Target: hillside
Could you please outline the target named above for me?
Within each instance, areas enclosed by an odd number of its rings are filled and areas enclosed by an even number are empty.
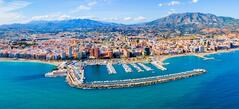
[[[239,26],[239,20],[234,18],[217,16],[212,14],[196,13],[181,13],[177,14],[173,14],[153,21],[140,24],[128,25],[119,24],[115,23],[110,23],[85,19],[77,19],[57,21],[35,21],[24,24],[18,24],[4,25],[0,26],[0,33],[9,32],[9,31],[13,32],[17,31],[17,32],[21,31],[28,32],[44,32],[44,33],[48,32],[71,31],[86,31],[109,32],[119,32],[123,34],[128,35],[146,34],[148,33],[144,31],[154,31],[154,33],[159,34],[162,32],[169,34],[173,33],[182,34],[188,34],[200,33],[202,29],[209,28],[226,28],[230,30],[234,30],[238,28]]]

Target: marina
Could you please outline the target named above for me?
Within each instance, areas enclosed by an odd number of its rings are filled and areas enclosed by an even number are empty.
[[[138,66],[136,65],[138,64],[132,63],[130,64],[139,72],[143,72],[145,70],[143,70]]]
[[[122,64],[123,69],[124,67],[125,72],[129,73],[133,72],[131,68],[126,64]]]

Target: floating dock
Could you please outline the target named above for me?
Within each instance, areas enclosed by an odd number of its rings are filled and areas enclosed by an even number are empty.
[[[163,83],[176,80],[183,79],[191,77],[200,75],[206,73],[207,71],[203,69],[195,69],[195,70],[184,72],[172,74],[165,75],[159,76],[150,77],[134,79],[119,80],[105,81],[96,81],[89,83],[85,83],[74,85],[74,87],[88,89],[102,89],[109,88],[107,89],[114,88],[119,88],[136,87],[150,85],[156,84],[159,83]],[[70,84],[71,84],[71,82],[67,82]]]
[[[149,67],[142,63],[138,63],[139,66],[143,67],[146,71],[150,71],[153,70],[153,69]]]
[[[105,66],[107,66],[108,73],[111,74],[116,74],[117,73],[115,69],[111,63],[109,63]]]
[[[163,66],[163,65],[156,61],[154,61],[150,63],[155,66],[159,69],[163,71],[167,70],[168,69]]]
[[[131,68],[126,64],[122,64],[123,68],[124,68],[125,72],[129,73],[133,72]]]
[[[132,63],[130,64],[139,72],[143,72],[143,70],[138,66],[136,65],[138,64]]]

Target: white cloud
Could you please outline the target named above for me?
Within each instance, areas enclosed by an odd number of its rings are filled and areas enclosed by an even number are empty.
[[[35,16],[34,16],[30,19],[27,21],[37,21],[41,20],[46,21],[61,20],[78,19],[77,18],[79,17],[74,17],[69,15],[63,14],[49,14],[49,15]]]
[[[103,3],[108,3],[112,1],[110,0],[87,0],[85,1],[89,1],[85,3],[80,5],[77,7],[76,7],[69,12],[69,13],[73,14],[78,13],[84,10],[90,10],[96,6],[97,5]]]
[[[138,16],[140,17],[128,17],[120,18],[116,17],[112,18],[104,18],[94,19],[97,20],[111,22],[122,22],[126,23],[131,22],[142,22],[147,20],[148,19],[142,16]]]
[[[170,9],[168,12],[169,15],[177,12],[176,11],[175,9],[174,9]]]
[[[90,10],[98,3],[96,1],[92,1],[90,2],[89,2],[85,4],[83,4],[77,7],[73,10],[72,9],[71,13],[77,13],[83,10]]]
[[[161,7],[165,5],[163,3],[159,3],[159,4],[157,5]]]
[[[0,11],[7,12],[16,11],[25,7],[29,5],[30,5],[30,3],[25,1],[16,1],[7,3],[2,0],[1,0],[0,4],[1,2],[1,4],[0,8],[1,6]]]
[[[16,23],[17,22],[21,21],[25,19],[25,16],[23,15],[19,12],[17,12],[21,9],[26,7],[31,4],[30,2],[22,1],[17,1],[7,2],[3,0],[0,0],[0,24]]]
[[[200,0],[192,0],[192,3],[196,3]]]
[[[57,15],[43,15],[41,16],[34,16],[29,20],[31,21],[44,20],[54,20],[58,19],[59,16]]]
[[[85,10],[90,10],[99,3],[102,2],[107,2],[110,0],[89,0],[87,3],[79,5],[79,6],[74,8],[74,9],[69,11],[65,13],[58,13],[50,14],[46,15],[34,16],[30,19],[28,21],[44,20],[50,21],[55,20],[61,20],[76,19],[86,19],[99,20],[99,18],[92,16],[75,16],[75,14],[77,14],[82,11]]]
[[[132,21],[134,19],[131,17],[126,17],[120,20],[124,21]]]
[[[102,2],[107,2],[110,0],[89,0],[89,2],[80,5],[73,10],[71,10],[65,13],[51,13],[44,15],[39,15],[30,17],[32,18],[27,18],[19,12],[18,11],[18,10],[26,7],[31,4],[28,2],[21,1],[7,2],[0,0],[0,24],[3,23],[24,23],[32,21],[40,21],[38,20],[47,21],[60,20],[79,19],[88,19],[100,21],[113,22],[129,23],[134,22],[142,22],[147,20],[148,19],[142,16],[134,17],[118,17],[106,18],[108,17],[101,18],[93,16],[78,16],[77,13],[84,10],[89,10],[91,9],[98,4],[99,4]]]
[[[101,18],[93,16],[73,16],[62,14],[64,15],[58,14],[54,14],[56,15],[50,15],[36,16],[32,17],[29,21],[34,21],[43,20],[47,21],[60,20],[78,19],[88,19],[100,21],[113,22],[142,22],[147,20],[148,19],[142,16],[136,17],[120,17],[122,18],[118,17],[105,18]]]
[[[157,5],[161,7],[164,6],[173,6],[180,5],[182,3],[179,1],[171,1],[167,3],[160,3]]]
[[[138,16],[140,17],[135,18],[135,21],[144,21],[148,19],[142,16]]]
[[[57,14],[42,15],[40,16],[34,16],[27,21],[27,22],[32,21],[50,21],[59,20],[57,21],[63,20],[78,19],[84,19],[99,20],[103,20],[99,18],[94,16],[75,16],[64,14],[59,13]]]
[[[178,1],[172,1],[168,3],[168,6],[175,6],[180,4],[180,2]]]

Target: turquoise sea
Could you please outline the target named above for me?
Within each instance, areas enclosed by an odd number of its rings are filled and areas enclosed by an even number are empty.
[[[170,73],[176,73],[189,70],[196,68],[203,68],[209,71],[208,73],[203,75],[181,80],[155,85],[143,87],[120,89],[87,90],[77,89],[69,87],[64,78],[44,78],[44,74],[54,68],[54,66],[45,64],[33,63],[11,62],[0,62],[0,109],[113,109],[172,109],[239,109],[239,51],[235,51],[237,52],[214,54],[207,57],[214,57],[216,60],[205,60],[192,56],[177,57],[166,60],[165,62],[170,64],[166,66],[169,70],[164,72],[159,70],[152,72],[145,72],[139,73],[135,72],[131,73],[125,73],[120,65],[114,65],[118,73],[115,75],[107,75],[105,66],[88,66],[86,70],[87,81],[115,79],[124,79],[138,77],[145,77],[155,75],[160,75]]]

